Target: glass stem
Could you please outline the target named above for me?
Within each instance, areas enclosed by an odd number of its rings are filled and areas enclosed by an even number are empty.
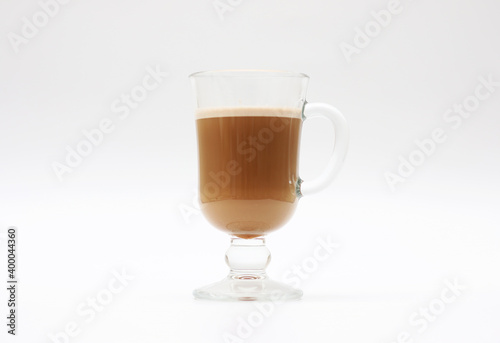
[[[265,246],[265,239],[261,237],[249,239],[244,239],[236,237],[231,237],[231,245],[226,252],[226,262],[230,268],[229,278],[243,280],[248,280],[265,279],[267,276],[265,269],[270,262],[271,256],[269,249]]]

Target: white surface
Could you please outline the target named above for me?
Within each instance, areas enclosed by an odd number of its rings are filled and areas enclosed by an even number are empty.
[[[153,1],[70,1],[15,54],[7,36],[11,32],[20,34],[24,16],[31,17],[41,9],[37,1],[0,2],[0,52],[0,234],[1,281],[6,279],[5,231],[12,225],[19,228],[19,317],[17,337],[8,336],[2,323],[1,342],[51,342],[49,337],[74,322],[81,331],[69,342],[224,342],[223,333],[236,333],[239,317],[245,318],[256,309],[253,304],[223,304],[193,301],[191,289],[222,278],[226,272],[223,256],[229,239],[208,225],[200,215],[192,215],[188,224],[180,214],[179,206],[192,206],[197,173],[193,97],[187,75],[198,70],[242,68],[293,70],[311,76],[307,100],[329,102],[343,111],[351,127],[351,145],[344,168],[333,185],[317,196],[302,199],[290,224],[267,239],[274,258],[268,272],[278,280],[313,254],[318,238],[329,236],[341,246],[300,284],[306,295],[301,302],[276,306],[274,312],[244,342],[395,342],[402,332],[409,331],[414,342],[468,342],[497,343],[500,338],[499,216],[500,170],[500,92],[498,86],[467,120],[445,122],[445,111],[473,95],[481,76],[500,80],[499,4],[495,1],[401,1],[402,11],[348,63],[339,46],[343,41],[352,44],[356,27],[362,28],[373,19],[370,12],[388,8],[387,1],[314,1],[241,2],[220,19],[211,2]],[[304,125],[300,175],[307,181],[325,165],[330,129],[324,122],[311,120]],[[447,138],[393,193],[383,174],[397,171],[400,155],[406,158],[416,149],[415,140],[424,140],[440,127]],[[50,164],[65,161],[67,145],[74,149],[83,137],[82,130],[96,129],[103,120],[114,127],[73,172],[58,179]],[[445,281],[456,278],[468,288],[420,334],[408,321],[412,314],[440,297]],[[122,268],[135,277],[91,320],[76,312],[80,305],[103,291]],[[135,110],[123,108],[120,94],[128,94],[156,69],[157,83]],[[6,292],[0,292],[0,317],[6,318]]]

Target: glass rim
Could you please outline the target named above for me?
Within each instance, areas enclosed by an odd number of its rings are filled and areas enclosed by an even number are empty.
[[[288,71],[278,70],[249,69],[229,69],[225,70],[218,70],[202,71],[193,73],[188,76],[189,78],[204,77],[238,77],[242,78],[249,77],[247,78],[270,77],[284,77],[309,78],[307,74]]]

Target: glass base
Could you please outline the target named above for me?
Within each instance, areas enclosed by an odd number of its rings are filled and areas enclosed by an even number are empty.
[[[244,239],[234,236],[231,240],[231,245],[226,252],[226,262],[230,268],[230,273],[226,278],[220,281],[195,290],[193,294],[195,298],[199,299],[233,301],[271,301],[275,302],[300,299],[303,294],[301,290],[295,289],[283,283],[271,280],[267,276],[265,269],[269,263],[270,259],[270,253],[265,244],[265,239],[261,237],[249,239]]]
[[[194,290],[193,294],[195,298],[199,299],[225,301],[270,301],[277,302],[291,300],[298,300],[304,295],[302,291],[291,287],[283,283],[271,280],[266,276],[255,277],[255,276],[231,275],[218,282]]]

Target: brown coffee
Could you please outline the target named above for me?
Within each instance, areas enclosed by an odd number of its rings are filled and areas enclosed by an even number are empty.
[[[282,226],[292,215],[297,204],[296,184],[299,177],[297,169],[301,126],[301,110],[288,108],[215,108],[199,110],[197,114],[197,126],[199,157],[199,177],[201,208],[204,215],[215,227],[242,238],[251,238],[263,235]]]

